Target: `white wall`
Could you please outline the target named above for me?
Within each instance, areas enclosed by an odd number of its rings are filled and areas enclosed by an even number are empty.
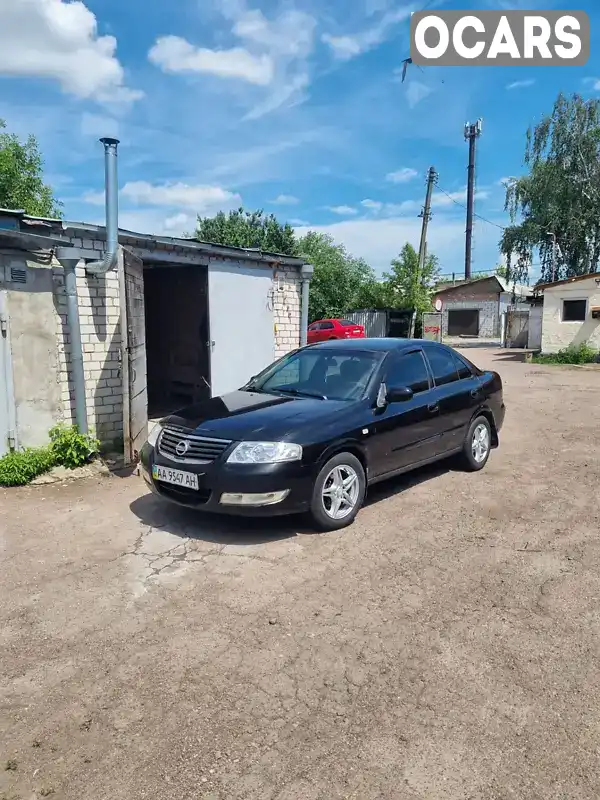
[[[27,260],[23,254],[0,254],[0,273],[6,265],[6,300],[12,362],[16,442],[21,447],[35,447],[47,444],[49,429],[61,418],[61,398],[58,377],[58,362],[56,342],[56,313],[53,294],[52,271],[47,265],[36,261],[31,257]],[[26,283],[13,282],[10,278],[11,267],[25,271]]]
[[[527,347],[532,350],[540,350],[542,346],[542,329],[543,309],[543,305],[531,305],[529,312],[529,325],[528,342]]]
[[[542,353],[554,353],[560,350],[583,343],[600,350],[600,319],[593,319],[591,315],[591,306],[600,306],[600,287],[595,284],[595,276],[588,279],[560,285],[544,290],[544,297],[542,327]],[[562,320],[564,300],[578,300],[584,298],[587,302],[587,314],[585,322],[566,322]]]

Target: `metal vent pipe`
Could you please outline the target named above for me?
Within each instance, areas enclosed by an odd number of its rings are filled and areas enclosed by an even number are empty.
[[[102,275],[116,267],[118,248],[118,184],[117,151],[119,140],[111,138],[101,138],[105,151],[105,203],[106,225],[106,247],[103,259],[86,264],[86,271],[93,275]]]
[[[81,338],[76,271],[77,264],[85,257],[85,252],[71,247],[59,247],[55,256],[64,269],[65,288],[67,303],[67,321],[71,344],[71,365],[74,394],[75,414],[77,426],[81,433],[88,433],[86,394],[83,351]],[[102,260],[88,262],[84,267],[90,275],[102,275],[116,267],[118,252],[118,197],[117,152],[118,140],[110,138],[102,138],[105,151],[106,242],[105,254]]]

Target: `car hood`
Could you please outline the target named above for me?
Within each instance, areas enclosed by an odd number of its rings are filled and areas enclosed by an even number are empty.
[[[163,423],[187,428],[201,435],[220,437],[233,440],[248,438],[256,440],[274,441],[290,438],[298,431],[319,424],[324,424],[339,417],[340,412],[352,404],[342,401],[290,397],[240,390],[181,409],[164,419]]]

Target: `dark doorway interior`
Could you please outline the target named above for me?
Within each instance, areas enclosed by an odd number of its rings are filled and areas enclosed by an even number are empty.
[[[479,315],[480,313],[478,309],[466,309],[458,310],[448,310],[448,336],[479,336]]]
[[[144,264],[144,289],[146,333],[148,408],[150,418],[167,414],[180,407],[210,398],[210,374],[207,269],[201,266],[152,266]]]

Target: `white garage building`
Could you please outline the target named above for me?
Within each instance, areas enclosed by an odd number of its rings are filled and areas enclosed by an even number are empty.
[[[58,420],[74,421],[84,414],[88,428],[104,442],[123,447],[127,460],[133,460],[147,434],[147,419],[237,388],[279,356],[300,344],[303,261],[273,254],[119,230],[116,266],[102,275],[90,275],[84,267],[86,261],[101,259],[106,249],[105,227],[34,218],[20,212],[0,210],[0,443],[0,456],[10,449],[45,444],[49,428]],[[75,345],[65,282],[66,270],[56,256],[67,248],[80,259],[67,288],[71,294],[76,291],[82,353]],[[83,378],[85,398],[76,397],[80,373]]]

